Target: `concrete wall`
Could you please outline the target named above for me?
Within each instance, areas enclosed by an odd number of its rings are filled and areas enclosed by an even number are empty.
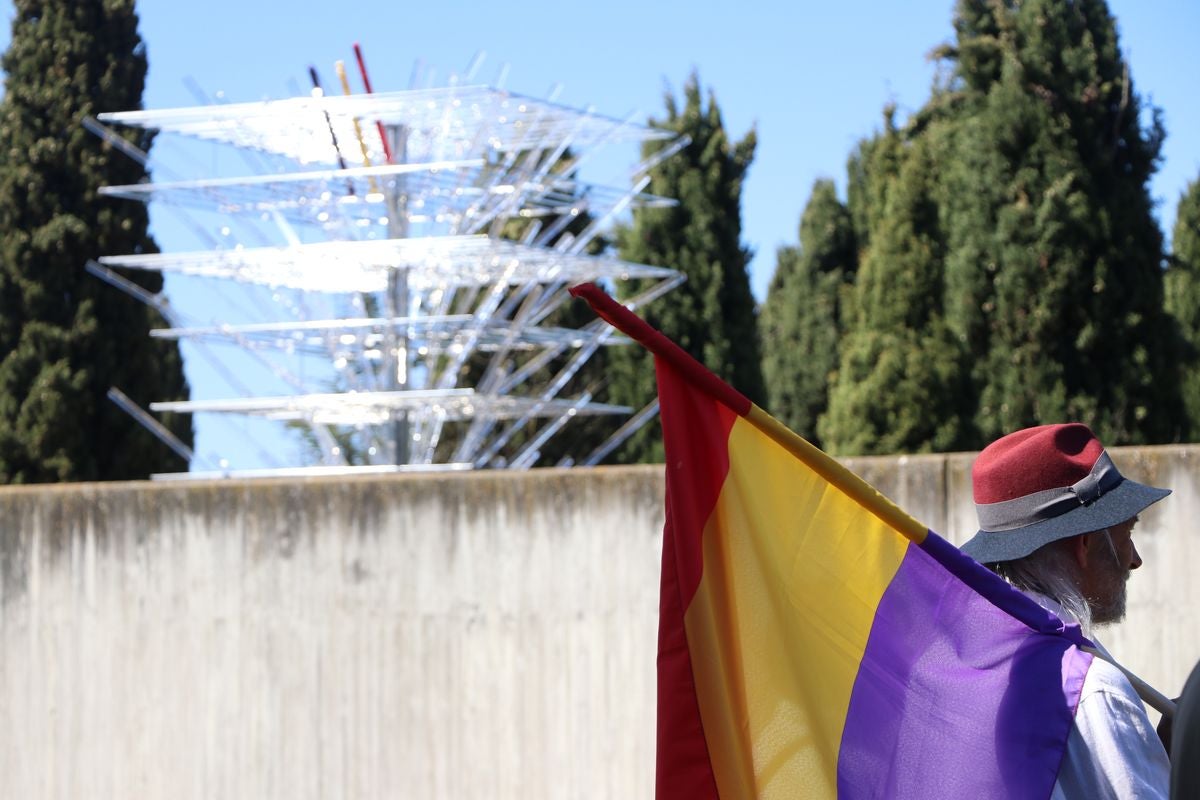
[[[662,492],[661,467],[355,479],[192,484],[112,484],[0,489],[0,797],[5,798],[492,798],[650,797],[653,790],[654,682]],[[1147,679],[1173,694],[1200,653],[1200,588],[1190,573],[1200,556],[1198,447],[1114,452],[1126,472],[1176,489],[1176,495],[1146,514],[1135,536],[1147,564],[1131,583],[1131,618],[1105,638],[1113,651]],[[851,466],[924,521],[957,541],[974,529],[969,493],[969,456],[855,459]]]

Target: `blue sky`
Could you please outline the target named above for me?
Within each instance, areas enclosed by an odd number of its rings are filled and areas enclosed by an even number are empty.
[[[476,77],[489,84],[507,64],[507,89],[540,97],[561,83],[560,101],[620,117],[635,111],[642,117],[660,113],[664,91],[677,91],[693,68],[717,96],[730,134],[738,137],[754,125],[760,142],[743,196],[744,239],[756,254],[750,270],[756,297],[764,298],[778,246],[795,243],[799,218],[814,179],[831,176],[844,189],[844,163],[856,142],[879,127],[883,104],[894,101],[902,114],[922,105],[935,71],[925,54],[951,36],[952,0],[754,1],[739,3],[607,0],[603,2],[437,3],[376,2],[310,4],[222,0],[140,0],[138,5],[150,66],[144,101],[147,108],[194,105],[187,79],[234,102],[281,97],[308,90],[307,65],[316,65],[328,87],[334,82],[333,63],[340,58],[353,65],[352,42],[362,44],[376,92],[406,88],[414,72],[438,83],[451,72],[462,72],[480,50],[487,54]],[[1165,229],[1170,227],[1180,193],[1200,172],[1200,110],[1193,81],[1200,72],[1200,51],[1194,39],[1200,28],[1200,4],[1190,0],[1110,0],[1138,92],[1163,109],[1168,134],[1162,167],[1151,186]],[[198,451],[226,457],[243,467],[261,465],[220,422],[200,419]],[[230,396],[209,370],[189,359],[189,377],[197,396]],[[155,232],[164,251],[172,249],[172,232],[165,226]],[[635,162],[635,151],[609,155],[623,166]],[[8,25],[0,33],[0,47],[7,46]]]

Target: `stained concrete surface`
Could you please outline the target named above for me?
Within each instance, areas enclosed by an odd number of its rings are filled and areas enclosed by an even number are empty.
[[[0,798],[493,798],[651,797],[653,791],[655,662],[663,487],[661,466],[589,470],[179,484],[92,484],[0,489]],[[1130,581],[1130,619],[1101,637],[1121,660],[1169,694],[1175,694],[1200,654],[1200,585],[1192,574],[1200,556],[1200,447],[1114,450],[1114,459],[1129,475],[1176,489],[1174,495],[1145,514],[1135,536],[1147,565]],[[849,465],[931,527],[959,543],[974,531],[968,455],[849,459]]]

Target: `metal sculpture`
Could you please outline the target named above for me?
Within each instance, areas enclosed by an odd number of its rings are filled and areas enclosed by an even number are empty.
[[[210,249],[187,252],[106,255],[89,269],[114,285],[139,294],[119,270],[154,270],[260,289],[253,311],[235,320],[229,309],[186,314],[183,303],[143,296],[162,310],[170,326],[151,335],[187,341],[195,347],[232,343],[253,356],[286,386],[287,392],[205,401],[153,402],[151,411],[253,415],[305,428],[319,452],[318,463],[253,471],[263,475],[533,466],[545,442],[576,416],[629,413],[632,409],[596,402],[588,389],[564,397],[569,380],[598,348],[624,341],[601,322],[570,330],[554,322],[571,283],[636,279],[641,293],[625,302],[633,307],[659,296],[683,280],[674,270],[625,262],[588,246],[627,209],[673,203],[644,193],[650,169],[687,143],[671,133],[487,86],[451,86],[372,94],[360,51],[355,50],[367,93],[352,96],[344,68],[337,65],[344,96],[326,96],[313,69],[313,96],[274,101],[102,114],[88,125],[135,157],[146,158],[112,130],[127,125],[206,142],[247,155],[255,173],[106,187],[106,195],[153,203],[188,213],[218,213],[254,229],[254,242],[220,240]],[[617,190],[580,181],[578,168],[605,144],[661,139],[652,157],[634,168],[631,185]],[[656,411],[652,404],[592,451],[563,458],[561,464],[594,464]],[[296,368],[317,359],[327,369]],[[209,476],[194,467],[185,477]],[[149,415],[127,408],[146,424]]]

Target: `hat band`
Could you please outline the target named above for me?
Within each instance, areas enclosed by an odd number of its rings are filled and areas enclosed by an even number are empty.
[[[976,504],[981,529],[987,531],[1004,531],[1016,529],[1065,514],[1072,510],[1089,504],[1122,483],[1124,479],[1105,451],[1101,453],[1089,474],[1071,486],[1038,491],[1015,499],[988,504]]]

